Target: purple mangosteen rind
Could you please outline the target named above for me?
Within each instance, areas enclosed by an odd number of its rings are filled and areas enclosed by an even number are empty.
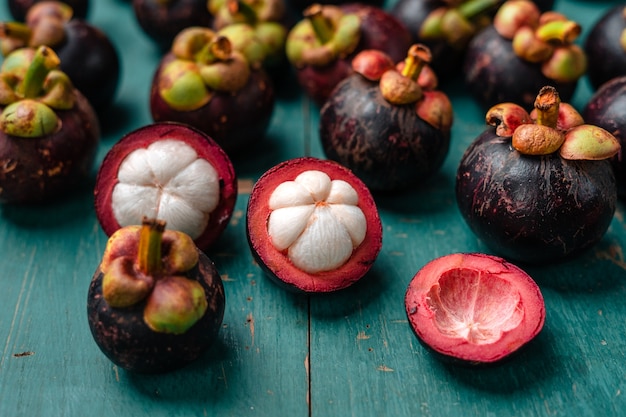
[[[546,315],[545,304],[539,287],[527,273],[515,265],[500,257],[479,253],[453,253],[431,260],[419,270],[408,285],[405,295],[405,310],[412,330],[420,343],[442,361],[465,366],[490,366],[507,361],[520,353],[542,330]],[[481,312],[467,312],[467,308],[482,308],[490,311],[482,316],[507,315],[500,322],[502,328],[495,328],[479,321],[468,323],[466,335],[461,328],[450,329],[445,315],[452,310],[459,317],[481,317]],[[465,299],[475,300],[472,306],[462,304]],[[438,304],[446,301],[446,308],[437,308]],[[480,332],[490,340],[482,339]],[[492,292],[498,294],[494,299]],[[468,298],[469,291],[473,297]],[[482,298],[487,300],[483,305]]]
[[[401,189],[423,182],[433,175],[441,167],[448,153],[450,141],[450,131],[435,128],[417,115],[415,103],[403,105],[395,105],[386,100],[383,96],[378,82],[369,81],[359,74],[353,74],[341,82],[321,110],[320,117],[320,139],[327,158],[336,161],[350,169],[373,190],[384,190]]]
[[[144,373],[161,373],[176,370],[196,360],[215,343],[221,326],[225,307],[225,296],[222,280],[212,261],[200,249],[194,248],[198,254],[198,262],[178,279],[188,279],[202,288],[206,309],[198,319],[183,332],[166,332],[154,330],[146,321],[144,317],[147,304],[146,300],[127,306],[112,306],[107,302],[103,287],[104,273],[100,266],[96,271],[89,287],[87,303],[88,322],[94,340],[103,353],[115,364],[131,372]]]
[[[382,224],[373,198],[367,186],[346,168],[332,161],[308,157],[300,157],[280,163],[263,174],[255,184],[249,199],[246,220],[247,237],[253,257],[269,279],[283,289],[296,293],[327,293],[339,291],[349,287],[364,277],[373,265],[382,247]],[[268,229],[268,224],[272,210],[270,208],[270,197],[278,187],[286,182],[294,181],[299,175],[311,171],[320,171],[328,175],[331,180],[341,180],[347,182],[358,194],[358,207],[363,213],[367,227],[362,242],[355,248],[347,261],[334,269],[317,272],[308,272],[296,266],[288,256],[287,251],[277,249],[272,242]]]
[[[600,88],[602,84],[622,75],[626,74],[626,10],[624,5],[620,4],[613,7],[606,11],[596,23],[592,27],[584,43],[584,49],[588,57],[589,63],[587,75],[591,84],[594,89]]]
[[[16,21],[23,22],[27,15],[29,9],[35,4],[45,0],[9,0],[8,2],[9,10],[12,16]],[[73,17],[76,18],[85,19],[88,15],[90,0],[62,0],[62,2],[70,6],[73,12]]]
[[[117,142],[105,156],[98,172],[94,189],[94,199],[96,212],[100,225],[107,236],[111,236],[118,230],[125,226],[119,223],[114,214],[112,197],[114,188],[119,182],[118,173],[123,162],[131,153],[138,149],[143,149],[160,140],[169,139],[178,140],[192,147],[199,157],[208,161],[215,169],[219,177],[219,201],[217,206],[210,214],[210,220],[205,230],[193,240],[201,250],[207,250],[213,246],[226,227],[232,215],[237,197],[237,177],[233,166],[228,155],[219,145],[203,132],[191,126],[175,122],[158,122],[141,127],[128,133]],[[137,218],[134,224],[139,224],[142,218]]]
[[[626,143],[624,133],[626,130],[626,76],[613,78],[613,79],[603,84],[592,96],[584,108],[582,115],[587,122],[605,129],[617,138],[621,145],[620,151],[614,156],[610,160],[616,179],[618,194],[621,198],[626,197],[626,166],[624,163],[623,148]]]
[[[468,148],[461,159],[456,175],[456,200],[461,213],[472,231],[489,247],[506,258],[528,263],[549,263],[579,254],[599,242],[607,231],[615,213],[617,197],[615,180],[611,165],[607,159],[598,161],[582,160],[567,160],[561,157],[558,152],[540,156],[522,154],[511,146],[511,138],[498,136],[493,127],[481,134]]]

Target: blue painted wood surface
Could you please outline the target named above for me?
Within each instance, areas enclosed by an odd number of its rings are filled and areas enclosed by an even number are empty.
[[[451,151],[440,174],[419,190],[377,198],[384,229],[384,248],[369,275],[350,289],[321,297],[289,294],[267,280],[252,259],[246,242],[244,218],[249,190],[257,177],[279,161],[306,154],[321,156],[317,133],[318,109],[297,94],[281,94],[262,153],[235,161],[241,189],[232,221],[215,250],[209,253],[223,277],[228,302],[218,345],[196,363],[178,372],[156,376],[134,375],[117,368],[102,355],[90,336],[86,318],[86,293],[91,278],[107,241],[95,217],[90,189],[79,190],[73,198],[43,208],[0,207],[0,416],[320,416],[396,417],[409,416],[626,416],[626,271],[624,207],[621,202],[608,233],[598,246],[579,258],[550,266],[526,268],[539,284],[545,297],[547,316],[544,330],[519,356],[497,366],[481,369],[459,367],[442,363],[421,346],[410,329],[404,313],[403,296],[411,277],[430,259],[453,252],[488,251],[467,228],[457,210],[453,191],[455,170],[466,146],[484,129],[483,114],[458,83],[445,87],[456,109]],[[138,29],[129,2],[121,0],[96,0],[88,20],[108,33],[121,52],[123,76],[114,110],[103,118],[103,137],[98,159],[124,134],[151,121],[147,105],[149,83],[160,53]],[[580,22],[585,30],[614,1],[557,1],[555,8]],[[591,93],[585,79],[573,101],[581,109]],[[7,20],[6,2],[0,9],[0,19]]]

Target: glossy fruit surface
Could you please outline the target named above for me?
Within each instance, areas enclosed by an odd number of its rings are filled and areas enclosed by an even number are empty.
[[[411,280],[405,295],[405,309],[411,328],[422,343],[437,353],[460,363],[481,364],[497,362],[512,354],[536,337],[543,328],[546,314],[543,296],[536,282],[523,270],[501,258],[484,254],[473,253],[461,254],[455,253],[436,258],[423,266]]]
[[[237,195],[237,185],[235,173],[229,158],[221,148],[207,135],[187,125],[163,122],[144,126],[127,134],[112,147],[103,160],[97,178],[94,192],[97,217],[105,233],[110,236],[121,227],[140,224],[143,216],[156,217],[165,220],[170,228],[182,231],[191,236],[200,249],[205,250],[213,244],[225,229],[232,214]]]
[[[307,157],[285,161],[268,170],[256,183],[251,193],[247,213],[247,228],[248,240],[254,257],[272,280],[287,289],[298,292],[320,293],[336,291],[348,287],[363,277],[372,266],[382,246],[382,226],[375,203],[367,187],[347,169],[334,162]]]

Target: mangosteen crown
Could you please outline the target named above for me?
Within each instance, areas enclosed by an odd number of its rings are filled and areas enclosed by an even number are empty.
[[[562,158],[570,160],[601,160],[613,157],[620,149],[620,143],[611,133],[597,126],[585,124],[582,117],[571,105],[561,102],[557,90],[551,86],[545,86],[540,91],[535,101],[533,111],[529,114],[519,105],[512,103],[502,103],[494,106],[487,112],[486,123],[496,128],[496,134],[503,137],[512,137],[512,147],[522,154],[539,156],[551,154],[558,151]]]
[[[46,46],[42,46],[36,49],[30,48],[21,48],[8,55],[0,68],[0,106],[4,106],[0,116],[0,129],[7,134],[20,137],[39,137],[53,133],[61,129],[61,122],[54,110],[67,110],[73,108],[76,98],[76,93],[68,75],[57,69],[60,63],[59,58],[53,50]]]
[[[208,0],[208,11],[215,17],[214,27],[220,29],[228,25],[235,23],[246,23],[254,26],[264,22],[277,22],[284,17],[286,10],[285,4],[283,0],[256,0],[252,1],[240,0]]]

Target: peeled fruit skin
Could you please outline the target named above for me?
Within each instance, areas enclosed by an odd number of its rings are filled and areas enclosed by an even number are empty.
[[[235,172],[231,162],[226,154],[210,137],[194,128],[183,124],[171,122],[161,122],[147,125],[128,133],[112,147],[104,158],[97,176],[94,191],[96,214],[104,232],[109,236],[122,227],[115,218],[112,199],[115,186],[119,183],[118,174],[120,167],[127,156],[137,149],[143,149],[156,142],[166,139],[176,139],[193,148],[199,157],[209,162],[217,172],[219,179],[219,203],[210,214],[208,226],[193,240],[201,250],[206,250],[213,245],[226,227],[232,214],[237,196],[237,181]],[[141,224],[140,217],[135,224]]]
[[[76,100],[74,107],[69,110],[57,110],[56,112],[61,121],[61,129],[51,134],[36,138],[25,138],[8,135],[0,130],[0,203],[32,203],[37,204],[59,199],[76,189],[79,184],[87,179],[91,173],[100,139],[100,127],[95,112],[85,97],[75,90]]]
[[[544,301],[539,287],[529,275],[518,267],[499,257],[477,253],[454,253],[434,259],[421,268],[410,282],[405,295],[405,306],[410,325],[415,334],[424,345],[446,358],[460,364],[488,364],[500,361],[517,351],[537,336],[543,328],[546,313]]]
[[[389,190],[400,189],[417,184],[429,177],[439,169],[448,153],[450,138],[449,133],[435,128],[417,116],[415,104],[401,105],[392,105],[382,97],[378,83],[366,80],[358,74],[354,74],[342,81],[321,109],[320,124],[320,138],[327,158],[338,162],[350,169],[373,190]]]
[[[558,153],[542,156],[526,156],[513,149],[510,137],[498,137],[493,128],[485,131],[468,147],[459,164],[456,180],[456,197],[460,212],[472,231],[492,250],[507,259],[530,263],[549,263],[573,256],[596,244],[603,237],[611,222],[615,211],[617,198],[615,179],[609,161],[572,161],[561,158]]]
[[[252,190],[248,204],[247,217],[247,237],[253,256],[269,278],[283,288],[292,292],[325,293],[341,290],[353,284],[363,277],[372,266],[382,246],[382,226],[375,203],[367,187],[346,168],[334,162],[310,157],[303,157],[285,161],[273,167],[261,176]],[[332,270],[309,273],[295,266],[288,256],[287,250],[278,250],[272,242],[268,229],[268,225],[271,213],[270,198],[279,185],[295,180],[298,176],[308,171],[320,171],[326,173],[332,181],[341,180],[346,182],[355,190],[358,197],[357,207],[364,215],[366,230],[361,243],[357,246],[344,264]]]
[[[463,64],[463,71],[465,84],[470,92],[483,107],[487,108],[505,102],[513,102],[525,108],[532,108],[537,92],[544,86],[549,85],[553,86],[558,90],[562,102],[570,102],[577,87],[579,81],[565,82],[557,82],[546,77],[541,72],[541,65],[528,62],[518,57],[514,52],[511,46],[512,42],[500,36],[492,25],[483,30],[473,38],[468,47]]]
[[[214,344],[222,323],[225,306],[224,290],[222,281],[213,263],[203,252],[199,251],[199,263],[186,274],[187,278],[193,279],[201,285],[205,292],[208,309],[201,319],[185,332],[181,334],[161,333],[153,331],[143,320],[145,301],[130,307],[116,308],[108,305],[102,294],[102,284],[103,274],[99,267],[96,271],[89,288],[87,309],[90,329],[100,349],[112,362],[126,370],[139,373],[161,373],[176,370],[197,359]]]
[[[626,124],[626,76],[621,76],[613,79],[605,83],[595,92],[586,105],[583,111],[583,118],[588,123],[603,128],[613,134],[620,143],[622,147],[626,146],[625,140]],[[622,197],[626,197],[626,166],[623,157],[623,152],[621,149],[610,161],[614,171],[616,179],[618,196]]]
[[[186,111],[173,110],[163,99],[160,95],[157,81],[163,68],[174,59],[174,54],[168,53],[161,61],[154,76],[150,94],[150,110],[154,122],[173,121],[190,125],[206,133],[214,140],[230,155],[244,152],[263,138],[271,120],[275,102],[275,93],[272,81],[267,73],[262,69],[252,70],[247,84],[235,94],[226,92],[214,92],[209,102],[196,110]]]

